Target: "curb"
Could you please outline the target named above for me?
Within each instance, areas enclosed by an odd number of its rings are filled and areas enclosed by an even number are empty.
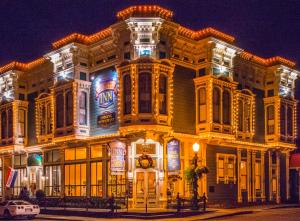
[[[199,220],[209,220],[219,218],[229,217],[233,216],[242,215],[251,214],[255,212],[253,211],[240,211],[242,212],[237,212],[228,214],[218,215],[206,218],[201,219],[201,218],[199,219],[197,219],[194,221]]]

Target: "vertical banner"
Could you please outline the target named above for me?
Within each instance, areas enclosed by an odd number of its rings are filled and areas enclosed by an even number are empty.
[[[8,175],[6,183],[6,187],[11,188],[13,188],[17,177],[18,171],[13,169],[10,166],[8,170]]]
[[[116,132],[118,128],[117,113],[118,84],[117,80],[118,76],[116,71],[113,68],[109,68],[93,73],[94,78],[92,82],[91,91],[91,104],[90,108],[91,114],[90,113],[91,119],[91,135],[98,135]]]
[[[167,143],[167,153],[168,167],[168,171],[172,172],[173,171],[178,171],[181,169],[180,164],[180,141],[176,139],[173,139]]]
[[[110,161],[111,167],[111,174],[114,175],[121,175],[126,171],[125,164],[126,147],[125,143],[118,141],[114,141],[109,144],[110,148],[111,162]]]

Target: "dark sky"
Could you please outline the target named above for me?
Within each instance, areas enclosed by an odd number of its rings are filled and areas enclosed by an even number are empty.
[[[52,42],[74,32],[89,34],[96,32],[110,25],[116,21],[116,12],[130,5],[155,3],[168,8],[174,11],[174,20],[179,23],[195,30],[211,26],[236,37],[236,44],[240,47],[263,57],[268,57],[276,55],[280,55],[295,61],[300,65],[300,0],[225,0],[162,0],[158,1],[116,0],[0,0],[0,66],[12,60],[17,60],[25,62],[35,59],[50,51]]]

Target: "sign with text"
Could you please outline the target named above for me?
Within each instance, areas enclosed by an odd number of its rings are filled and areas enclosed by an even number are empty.
[[[169,141],[167,145],[167,151],[168,167],[168,171],[177,171],[181,169],[180,166],[180,141],[176,139],[172,139],[174,140]]]
[[[111,173],[112,175],[116,175],[123,174],[125,171],[125,162],[126,148],[126,144],[122,142],[118,141],[115,141],[110,143],[109,142],[111,161]]]
[[[116,132],[118,129],[117,116],[118,80],[117,82],[118,77],[117,73],[113,67],[109,68],[92,73],[93,77],[91,89],[91,135],[98,135]]]

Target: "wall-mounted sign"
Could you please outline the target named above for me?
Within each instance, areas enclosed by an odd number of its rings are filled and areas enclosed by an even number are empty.
[[[113,67],[107,69],[101,70],[93,73],[94,78],[92,82],[91,91],[91,109],[90,107],[91,113],[90,112],[91,120],[91,135],[99,135],[107,133],[113,133],[118,130],[117,117],[117,99],[118,83],[117,79],[118,77],[117,73]]]
[[[110,165],[111,163],[111,173],[112,175],[116,175],[123,174],[125,171],[125,162],[126,148],[126,144],[119,141],[116,141],[109,143],[111,160]]]
[[[172,139],[172,140],[168,142],[167,147],[167,151],[168,167],[168,171],[177,171],[181,169],[180,166],[180,141],[176,139]]]
[[[136,154],[156,154],[156,144],[152,143],[148,144],[146,143],[144,144],[136,144]]]

